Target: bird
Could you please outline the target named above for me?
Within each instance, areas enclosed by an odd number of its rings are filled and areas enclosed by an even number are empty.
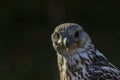
[[[63,23],[59,25],[58,25],[54,30],[51,36],[52,43],[57,55],[57,62],[60,76],[60,80],[120,80],[120,70],[116,67],[97,49],[96,48],[87,32],[85,31],[84,31],[83,27],[76,23]]]

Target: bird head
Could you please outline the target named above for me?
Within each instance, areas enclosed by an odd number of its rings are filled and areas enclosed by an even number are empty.
[[[78,49],[82,49],[83,48],[87,45],[88,45],[88,40],[90,44],[91,42],[91,40],[88,35],[83,29],[81,26],[75,23],[64,23],[62,24],[57,26],[52,34],[51,39],[52,37],[53,46],[55,50],[59,53],[63,55],[67,55],[71,54]]]

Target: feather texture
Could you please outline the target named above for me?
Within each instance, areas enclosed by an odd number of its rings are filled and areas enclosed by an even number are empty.
[[[116,67],[110,62],[109,61],[103,54],[96,49],[92,43],[91,39],[90,38],[86,32],[83,29],[80,25],[73,23],[64,23],[64,24],[57,26],[53,34],[52,35],[53,46],[55,49],[57,53],[58,66],[60,73],[60,79],[63,80],[120,80],[120,70]],[[64,38],[68,37],[68,35],[71,42],[68,46],[68,51],[67,51],[65,46],[63,42],[64,40]],[[55,33],[58,33],[60,37],[53,37],[57,34]],[[80,32],[78,33],[76,38],[76,31]],[[58,43],[58,39],[61,43],[61,44]]]

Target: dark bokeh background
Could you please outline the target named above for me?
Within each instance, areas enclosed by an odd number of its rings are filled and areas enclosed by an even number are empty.
[[[84,29],[88,32],[97,48],[107,56],[110,61],[116,66],[120,68],[120,14],[120,4],[119,0],[73,0],[32,0],[8,0],[10,1],[5,0],[1,0],[0,3],[0,80],[59,80],[58,68],[57,67],[55,50],[54,52],[51,41],[50,36],[53,31],[53,30],[58,24],[66,22],[74,22],[82,25]]]

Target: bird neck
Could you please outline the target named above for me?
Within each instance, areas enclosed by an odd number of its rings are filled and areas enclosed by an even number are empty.
[[[60,73],[61,80],[84,80],[87,76],[85,75],[89,74],[87,72],[89,71],[87,71],[90,65],[91,65],[96,62],[97,63],[98,61],[99,63],[101,59],[102,60],[107,61],[105,57],[97,50],[95,48],[92,48],[88,49],[78,49],[75,54],[68,57],[67,58],[59,54],[58,55],[58,65]]]

